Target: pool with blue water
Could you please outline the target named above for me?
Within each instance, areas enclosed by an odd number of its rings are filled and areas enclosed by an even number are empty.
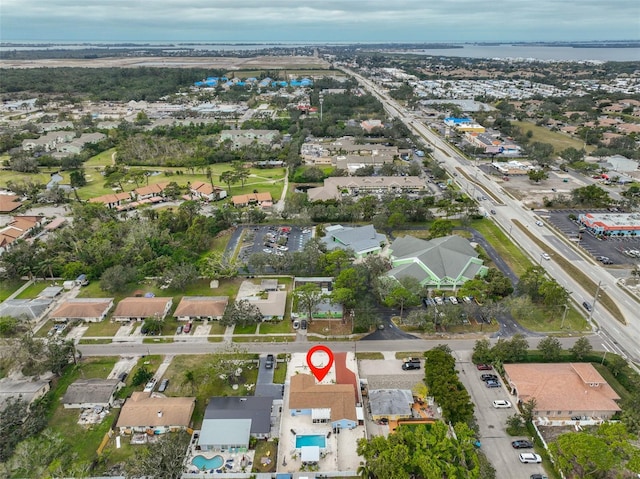
[[[206,469],[216,469],[220,467],[224,464],[224,458],[219,455],[214,456],[213,458],[209,459],[201,455],[197,455],[191,461],[194,466],[201,470]]]
[[[296,449],[305,446],[317,446],[321,448],[326,448],[326,440],[324,435],[296,435]]]

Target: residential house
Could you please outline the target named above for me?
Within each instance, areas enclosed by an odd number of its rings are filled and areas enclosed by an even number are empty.
[[[608,419],[621,410],[617,403],[620,397],[594,367],[591,363],[527,363],[525,364],[504,364],[505,377],[507,385],[520,403],[525,403],[531,399],[535,399],[534,415],[540,418],[556,418],[569,419],[576,416]]]
[[[156,197],[164,197],[164,190],[169,184],[169,182],[161,182],[159,183],[153,184],[134,189],[132,196],[139,201],[139,200],[150,199]]]
[[[289,407],[291,416],[302,415],[309,415],[315,423],[330,423],[332,428],[351,429],[355,428],[358,424],[353,384],[316,384],[315,378],[308,374],[297,374],[290,377],[289,400]]]
[[[154,434],[160,434],[184,430],[190,426],[192,416],[195,406],[196,397],[166,397],[147,392],[136,391],[132,393],[131,397],[125,401],[115,426],[121,434],[143,433]]]
[[[228,296],[183,296],[174,313],[174,316],[181,321],[204,320],[220,320],[222,317],[227,306],[229,298]]]
[[[48,317],[57,322],[66,322],[76,320],[80,320],[86,322],[98,322],[105,319],[109,311],[113,306],[114,298],[70,298],[62,301],[58,307]]]
[[[268,439],[271,434],[271,417],[273,406],[273,398],[267,397],[247,396],[249,397],[214,397],[210,399],[205,411],[198,443],[202,451],[217,450],[231,450],[249,447],[250,436],[260,439]]]
[[[189,189],[192,197],[203,200],[210,201],[219,200],[227,197],[227,191],[219,187],[214,186],[210,183],[203,182],[199,181],[195,181],[190,184]]]
[[[257,205],[263,208],[268,208],[273,206],[273,200],[270,192],[264,192],[262,193],[254,193],[239,195],[232,196],[232,202],[234,206],[239,207],[243,207],[251,205]]]
[[[128,297],[119,302],[112,316],[114,321],[129,321],[134,320],[141,321],[148,318],[163,320],[168,313],[172,305],[172,297]]]
[[[240,298],[248,301],[252,304],[258,307],[263,317],[263,321],[270,320],[282,320],[285,314],[287,297],[287,291],[268,291],[266,298],[255,296]]]
[[[50,389],[50,377],[28,378],[15,379],[6,377],[0,380],[0,411],[4,409],[8,400],[12,398],[13,400],[21,399],[29,404],[45,395]]]
[[[413,394],[411,390],[395,389],[371,389],[368,393],[370,409],[372,418],[375,421],[385,418],[388,420],[395,420],[412,417]]]
[[[422,286],[437,289],[456,289],[469,280],[477,276],[484,276],[488,270],[476,251],[466,239],[456,235],[451,235],[427,241],[409,236],[398,238],[389,247],[393,269],[386,273],[387,276],[398,280],[404,277],[412,277],[418,280]]]
[[[330,295],[333,288],[333,277],[296,277],[294,280],[294,290],[306,284],[315,284],[319,288],[323,295],[323,297],[316,307],[313,316],[316,319],[343,319],[343,306],[340,304],[336,304],[331,301]],[[306,317],[307,311],[299,309],[297,312],[301,317]]]
[[[7,316],[23,321],[29,322],[38,320],[45,315],[53,300],[50,298],[37,298],[33,299],[8,299],[1,303],[0,304],[0,317]]]
[[[325,228],[326,235],[321,239],[326,246],[328,250],[338,249],[351,249],[355,254],[356,258],[362,258],[369,255],[380,253],[382,249],[387,243],[386,236],[376,232],[372,224],[359,227],[346,227],[339,225],[333,225]]]
[[[58,153],[74,154],[78,154],[84,149],[87,144],[92,144],[97,143],[107,138],[103,133],[99,133],[83,133],[80,137],[72,139],[69,142],[57,144],[56,149]]]
[[[19,200],[17,196],[12,194],[4,194],[0,193],[0,213],[10,213],[18,208],[23,205]]]
[[[89,199],[89,203],[101,203],[110,208],[116,208],[127,202],[131,201],[131,197],[130,193],[125,192],[116,193],[108,194],[96,197]]]
[[[14,216],[12,220],[3,228],[0,231],[0,253],[8,250],[15,241],[28,237],[34,228],[40,227],[44,224],[45,216]]]
[[[22,149],[25,151],[32,151],[41,147],[46,152],[55,151],[59,145],[73,140],[75,136],[75,132],[71,131],[52,131],[35,139],[26,139],[22,141]]]
[[[104,379],[96,378],[86,379],[82,378],[69,385],[66,392],[62,398],[62,403],[65,409],[87,409],[97,407],[109,408],[113,406],[116,393],[123,384],[119,379]]]

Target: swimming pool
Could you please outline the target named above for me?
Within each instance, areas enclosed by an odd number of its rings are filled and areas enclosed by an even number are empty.
[[[296,449],[305,446],[317,446],[322,448],[326,448],[326,441],[324,435],[296,435]]]
[[[213,458],[209,459],[201,455],[197,455],[192,460],[192,464],[201,470],[206,469],[215,469],[221,467],[224,463],[224,458],[219,455],[214,456]]]

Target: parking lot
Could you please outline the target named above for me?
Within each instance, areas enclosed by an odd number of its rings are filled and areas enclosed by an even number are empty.
[[[296,226],[279,225],[279,226],[267,225],[263,226],[245,227],[242,236],[242,242],[238,258],[245,263],[252,254],[261,253],[280,255],[301,250],[309,239],[312,237],[312,228],[303,228]]]
[[[497,473],[496,477],[527,477],[535,473],[545,473],[541,464],[522,464],[518,457],[520,452],[535,452],[531,449],[515,449],[511,446],[511,442],[518,439],[532,439],[528,437],[513,437],[508,435],[506,431],[506,421],[509,416],[517,412],[515,406],[508,408],[493,408],[493,400],[509,400],[513,405],[517,402],[515,397],[510,394],[504,386],[502,379],[499,379],[502,387],[490,388],[480,379],[481,374],[492,373],[496,375],[495,371],[480,371],[470,362],[462,363],[458,362],[457,366],[460,372],[459,376],[476,406],[475,413],[480,431],[481,448],[489,460],[495,466]]]
[[[612,264],[603,264],[603,267],[614,268],[627,267],[631,267],[638,262],[638,259],[624,253],[625,250],[636,250],[640,251],[640,238],[609,238],[605,240],[597,238],[591,234],[587,232],[580,233],[580,226],[574,221],[569,218],[569,214],[577,217],[583,213],[591,212],[594,210],[573,210],[565,209],[563,210],[550,211],[548,214],[548,221],[565,235],[569,239],[576,242],[582,248],[590,254],[596,259],[599,257],[605,257],[609,259]]]

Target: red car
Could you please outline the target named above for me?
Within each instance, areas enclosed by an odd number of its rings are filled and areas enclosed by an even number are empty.
[[[492,366],[488,364],[477,364],[477,366],[476,366],[478,370],[492,370]]]

